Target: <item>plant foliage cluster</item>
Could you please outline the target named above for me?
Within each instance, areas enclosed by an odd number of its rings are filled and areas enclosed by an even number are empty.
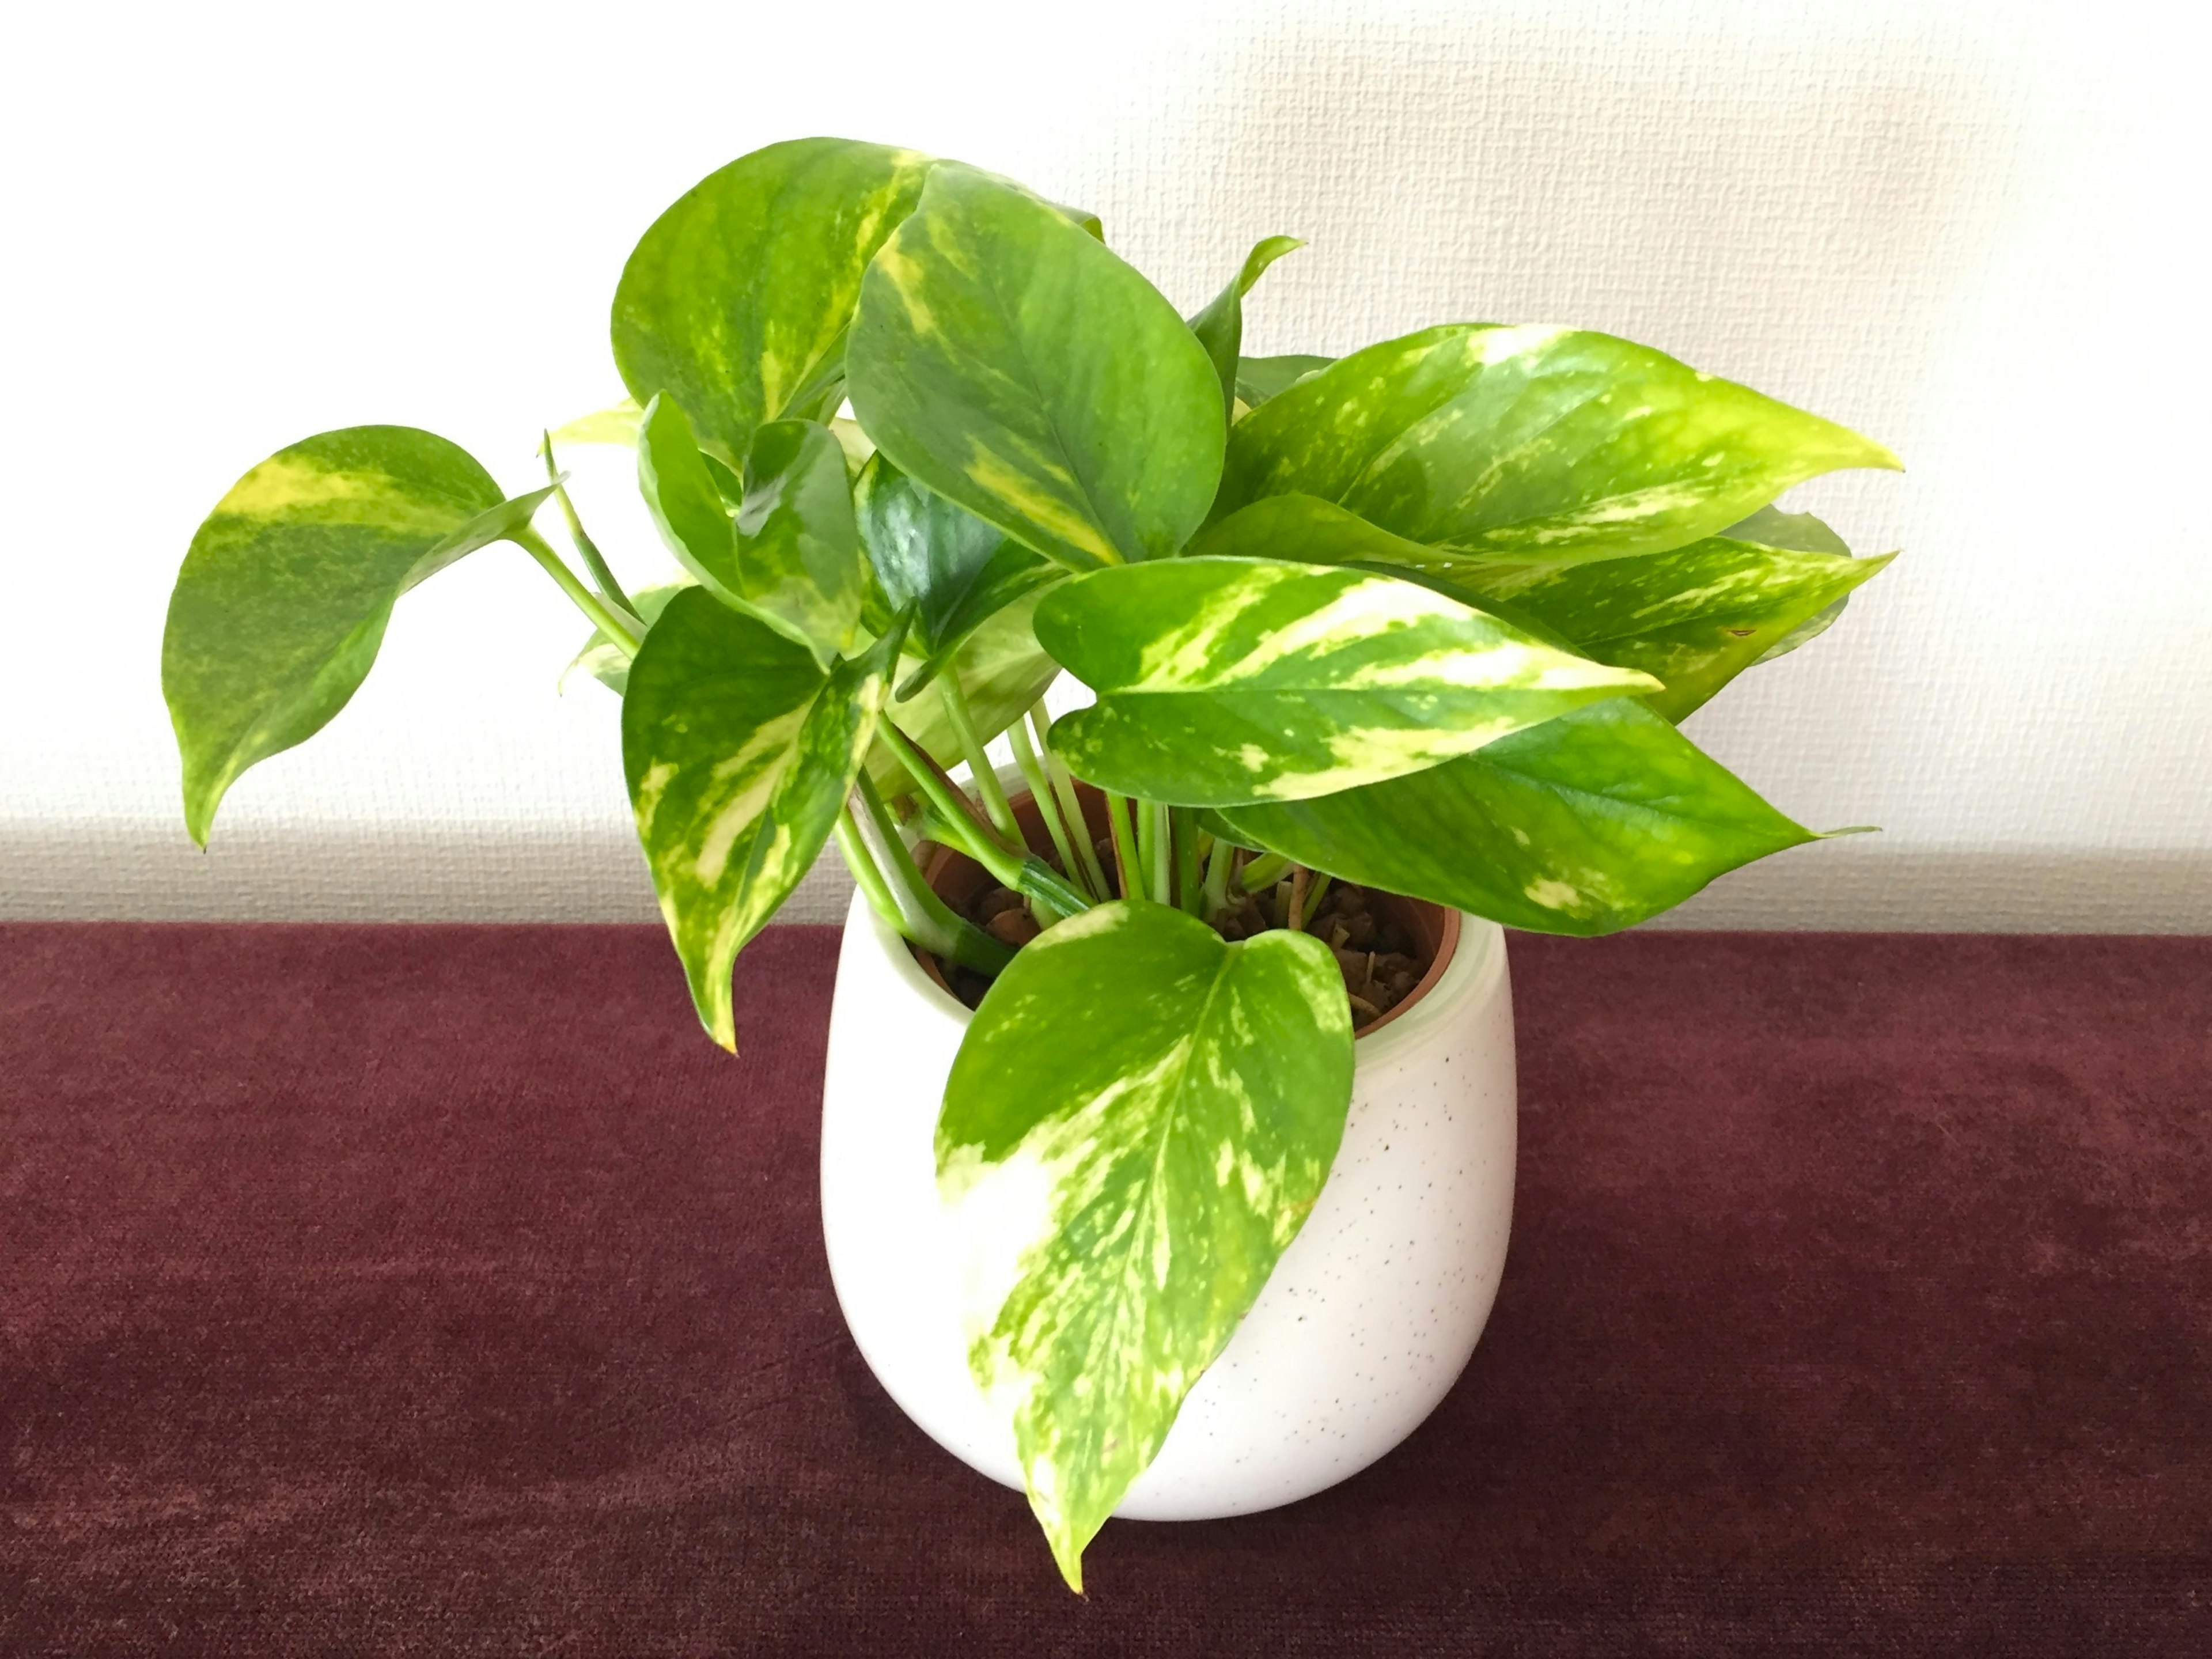
[[[1231,944],[1208,922],[1288,866],[1412,896],[1540,932],[1595,935],[1638,923],[1747,861],[1814,838],[1691,744],[1676,724],[1747,670],[1812,638],[1887,560],[1855,557],[1825,525],[1771,507],[1784,489],[1832,470],[1898,465],[1879,444],[1622,338],[1567,329],[1449,323],[1333,359],[1241,355],[1244,297],[1294,240],[1263,240],[1207,306],[1188,319],[1105,244],[1098,222],[969,166],[869,144],[819,138],[771,146],[716,172],[660,216],[630,256],[613,304],[613,350],[632,400],[573,434],[635,442],[640,488],[682,575],[627,592],[575,517],[546,440],[547,485],[511,498],[459,447],[416,428],[364,426],[306,439],[249,471],[195,536],[174,589],[162,659],[195,839],[244,769],[313,734],[362,682],[398,595],[472,550],[504,539],[529,552],[595,624],[582,662],[623,695],[623,760],[641,842],[702,1022],[732,1049],[732,963],[834,837],[883,920],[943,958],[995,976],[951,1073],[936,1137],[941,1193],[958,1236],[999,1270],[973,1274],[971,1369],[1012,1425],[1036,1512],[1072,1585],[1086,1542],[1158,1450],[1187,1393],[1224,1346],[1322,1187],[1349,1105],[1354,1036],[1334,958],[1298,921]],[[1024,898],[1043,932],[1018,952],[947,908],[916,872],[917,833],[969,852]],[[983,745],[1004,732],[1044,814],[1051,854],[1024,846]],[[1106,792],[1111,859],[1083,830],[1075,778]],[[1040,699],[1063,670],[1095,697],[1050,723]],[[574,551],[564,558],[533,526],[551,504]]]

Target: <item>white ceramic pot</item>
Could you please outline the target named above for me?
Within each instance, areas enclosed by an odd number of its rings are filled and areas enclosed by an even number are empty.
[[[1514,1043],[1504,937],[1495,924],[1463,915],[1455,951],[1426,993],[1356,1043],[1355,1089],[1341,1147],[1316,1206],[1225,1351],[1192,1390],[1159,1455],[1115,1513],[1140,1520],[1200,1519],[1246,1513],[1290,1503],[1345,1480],[1391,1450],[1428,1416],[1464,1369],[1492,1307],[1507,1250],[1516,1150]],[[829,1038],[823,1127],[822,1200],[827,1254],[837,1296],[859,1349],[890,1395],[934,1440],[981,1473],[1018,1490],[1023,1484],[1009,1425],[988,1413],[966,1367],[948,1231],[935,1193],[933,1136],[944,1085],[970,1012],[925,973],[903,941],[856,895],[845,927]]]

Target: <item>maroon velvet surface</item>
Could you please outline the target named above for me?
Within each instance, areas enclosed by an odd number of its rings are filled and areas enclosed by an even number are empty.
[[[839,1322],[817,1231],[817,1103],[836,940],[826,929],[774,931],[744,956],[738,1061],[698,1034],[665,941],[650,929],[104,927],[0,928],[0,1653],[1286,1655],[2212,1655],[2212,940],[1649,934],[1586,944],[1515,939],[1524,1135],[1516,1234],[1498,1309],[1468,1373],[1428,1425],[1371,1472],[1287,1510],[1202,1526],[1110,1523],[1089,1554],[1087,1600],[1064,1593],[1019,1498],[972,1475],[908,1425],[870,1378]]]

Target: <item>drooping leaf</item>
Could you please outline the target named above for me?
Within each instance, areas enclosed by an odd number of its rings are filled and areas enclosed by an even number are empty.
[[[585,644],[562,671],[557,687],[564,693],[572,677],[580,671],[620,695],[626,688],[631,660],[630,653],[608,638],[603,631],[595,628]],[[697,585],[685,580],[641,587],[630,594],[638,617],[643,622],[648,633],[675,595]]]
[[[1669,551],[1564,567],[1512,586],[1510,602],[1597,660],[1648,672],[1665,685],[1647,700],[1656,712],[1677,722],[1700,707],[1738,674],[1767,658],[1814,617],[1838,613],[1846,595],[1888,565],[1893,555],[1866,559],[1790,550],[1722,538],[1711,538]],[[1480,569],[1460,577],[1474,604],[1486,604]]]
[[[733,520],[713,462],[698,447],[684,410],[667,398],[656,398],[645,410],[638,450],[640,488],[669,548],[704,586],[723,603],[755,617],[811,650],[825,666],[853,644],[860,620],[866,581],[843,450],[828,428],[813,422],[772,421],[757,429],[738,488],[740,501]]]
[[[718,1044],[735,1050],[731,971],[738,951],[769,919],[810,868],[830,832],[873,739],[898,644],[896,630],[857,658],[839,661],[825,673],[805,648],[696,588],[675,595],[652,629],[631,667],[622,714],[624,770],[641,845],[701,1020]]]
[[[1898,466],[1890,451],[1840,427],[1735,384],[1699,374],[1662,353],[1601,333],[1537,327],[1451,324],[1355,352],[1266,403],[1233,428],[1217,517],[1262,496],[1295,492],[1319,496],[1410,541],[1472,553],[1550,562],[1668,550],[1717,532],[1798,482],[1838,468]]]
[[[1235,395],[1250,409],[1255,409],[1286,390],[1304,377],[1327,368],[1334,359],[1319,356],[1296,354],[1262,357],[1240,357]]]
[[[1305,245],[1302,239],[1278,235],[1263,239],[1252,248],[1237,274],[1218,295],[1189,321],[1189,325],[1214,366],[1221,385],[1225,415],[1232,413],[1237,393],[1243,331],[1242,301],[1269,265],[1284,255]]]
[[[231,783],[250,765],[312,737],[346,704],[373,665],[394,602],[402,592],[472,550],[521,532],[551,488],[503,501],[499,486],[469,454],[447,441],[416,428],[372,425],[325,433],[281,450],[240,478],[199,528],[184,560],[168,609],[162,652],[162,684],[181,754],[185,823],[194,840],[204,846],[219,803]]]
[[[623,380],[639,404],[666,392],[692,416],[702,442],[728,465],[741,463],[760,424],[788,416],[811,417],[829,413],[863,270],[883,241],[915,207],[933,161],[912,152],[831,138],[811,138],[772,145],[743,157],[708,177],[660,216],[632,252],[618,286],[612,316],[613,349]]]
[[[963,639],[1007,604],[1062,575],[1061,569],[947,500],[905,476],[887,457],[878,453],[864,467],[855,487],[854,503],[860,532],[888,615],[912,608],[908,647],[925,664],[898,685],[897,696],[908,698],[939,672]]]
[[[1338,878],[1445,904],[1531,931],[1591,937],[1632,926],[1682,901],[1723,872],[1817,836],[1783,816],[1638,699],[1613,699],[1519,732],[1467,756],[1413,775],[1322,798],[1287,804],[1220,809],[1215,815],[1239,843],[1261,846]]]
[[[980,736],[987,742],[1002,732],[1040,699],[1060,673],[1060,665],[1038,644],[1033,625],[1035,611],[1046,590],[1034,590],[996,612],[953,648],[946,671],[957,670],[961,689]],[[894,702],[885,716],[942,764],[951,768],[964,757],[958,734],[944,707],[941,675],[933,678],[912,698]],[[869,758],[870,776],[894,793],[907,790],[905,767],[881,742]],[[912,678],[923,665],[911,654],[901,660],[899,684]]]
[[[1047,204],[978,172],[946,163],[933,173],[919,208],[878,252],[863,283],[848,356],[851,402],[864,429],[903,472],[1033,549],[1079,569],[1175,553],[1205,516],[1218,478],[1223,433],[1218,384],[1206,355],[1170,306],[1138,272]]]
[[[1408,581],[1367,572],[1250,559],[1188,558],[1079,576],[1050,591],[1036,613],[1039,643],[1099,695],[1094,706],[1062,717],[1051,738],[1074,773],[1111,789],[1181,805],[1218,805],[1322,795],[1425,768],[1595,700],[1657,689],[1650,678],[1564,653],[1461,602]]]
[[[1334,958],[1317,939],[1279,930],[1231,945],[1197,919],[1156,903],[1111,902],[1054,927],[1022,951],[987,994],[952,1066],[937,1134],[938,1183],[963,1257],[971,1368],[988,1400],[1010,1414],[1032,1505],[1067,1582],[1079,1590],[1082,1549],[1158,1451],[1188,1390],[1220,1352],[1310,1210],[1336,1154],[1349,1103],[1353,1060],[1349,1007]]]

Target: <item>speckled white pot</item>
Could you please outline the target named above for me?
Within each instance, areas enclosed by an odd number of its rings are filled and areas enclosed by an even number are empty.
[[[1425,996],[1357,1043],[1354,1093],[1340,1151],[1315,1209],[1224,1353],[1193,1389],[1161,1452],[1115,1513],[1135,1519],[1188,1520],[1238,1515],[1293,1502],[1346,1479],[1394,1449],[1428,1416],[1466,1366],[1492,1306],[1507,1252],[1516,1149],[1514,1045],[1504,937],[1496,925],[1464,915],[1454,957]],[[1018,1490],[1023,1483],[1009,1426],[989,1415],[965,1365],[948,1231],[936,1197],[933,1145],[941,1093],[970,1012],[925,975],[903,942],[856,895],[845,927],[832,1014],[824,1087],[822,1199],[827,1253],[836,1293],[858,1347],[888,1393],[939,1443],[983,1474]]]

